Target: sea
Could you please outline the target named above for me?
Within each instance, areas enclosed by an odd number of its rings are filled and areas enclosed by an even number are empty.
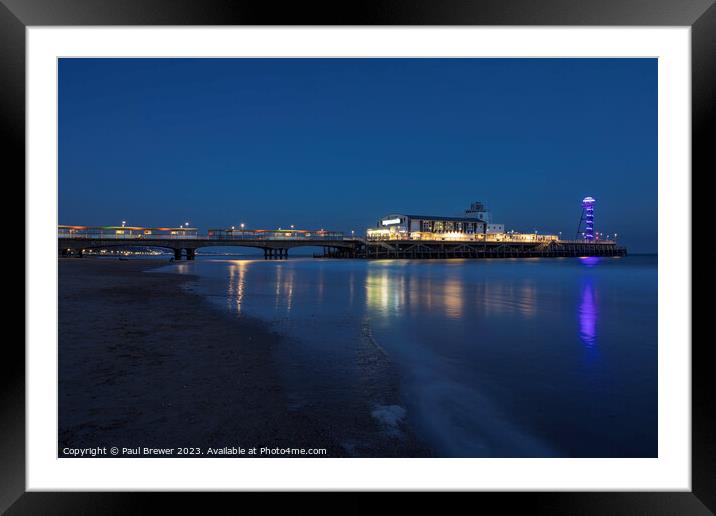
[[[274,354],[294,410],[307,405],[333,415],[334,434],[346,428],[346,443],[357,438],[349,430],[353,407],[366,406],[374,419],[398,436],[405,425],[439,457],[656,457],[658,452],[657,415],[657,255],[614,257],[459,260],[360,260],[299,257],[268,261],[256,256],[200,256],[193,262],[177,262],[162,269],[199,277],[186,287],[207,297],[217,308],[239,318],[261,319],[284,338]]]

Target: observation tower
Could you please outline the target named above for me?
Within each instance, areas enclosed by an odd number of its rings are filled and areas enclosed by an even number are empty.
[[[589,196],[582,199],[582,211],[577,232],[577,239],[582,238],[588,242],[594,242],[594,209],[595,199]]]

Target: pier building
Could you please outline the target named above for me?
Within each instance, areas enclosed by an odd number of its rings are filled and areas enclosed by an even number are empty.
[[[369,240],[420,240],[499,241],[505,233],[504,224],[493,223],[491,214],[483,202],[473,202],[463,216],[416,215],[395,213],[384,216],[378,222],[375,228],[368,228],[366,233]]]

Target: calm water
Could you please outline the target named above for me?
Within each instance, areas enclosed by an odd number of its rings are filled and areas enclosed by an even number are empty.
[[[294,407],[317,406],[334,415],[336,431],[349,426],[350,412],[362,404],[387,427],[402,419],[440,456],[522,456],[616,457],[657,456],[657,257],[631,256],[626,258],[420,261],[399,260],[381,261],[294,259],[284,261],[205,259],[171,265],[172,270],[200,275],[194,288],[234,315],[262,318],[287,337],[276,354]]]

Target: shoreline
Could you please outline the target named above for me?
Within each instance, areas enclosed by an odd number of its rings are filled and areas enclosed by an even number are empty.
[[[73,457],[62,450],[107,447],[141,449],[139,454],[118,455],[139,457],[156,455],[140,453],[143,448],[201,449],[204,458],[206,449],[244,449],[259,448],[326,449],[322,457],[370,456],[377,457],[431,455],[425,447],[417,444],[410,431],[401,442],[376,436],[380,426],[365,419],[355,431],[370,433],[371,449],[349,450],[331,432],[331,415],[291,408],[273,353],[284,337],[275,333],[261,320],[231,317],[200,295],[181,287],[198,276],[153,270],[171,263],[154,259],[92,259],[59,258],[58,419],[58,457]],[[294,455],[220,454],[208,457],[269,457]]]

